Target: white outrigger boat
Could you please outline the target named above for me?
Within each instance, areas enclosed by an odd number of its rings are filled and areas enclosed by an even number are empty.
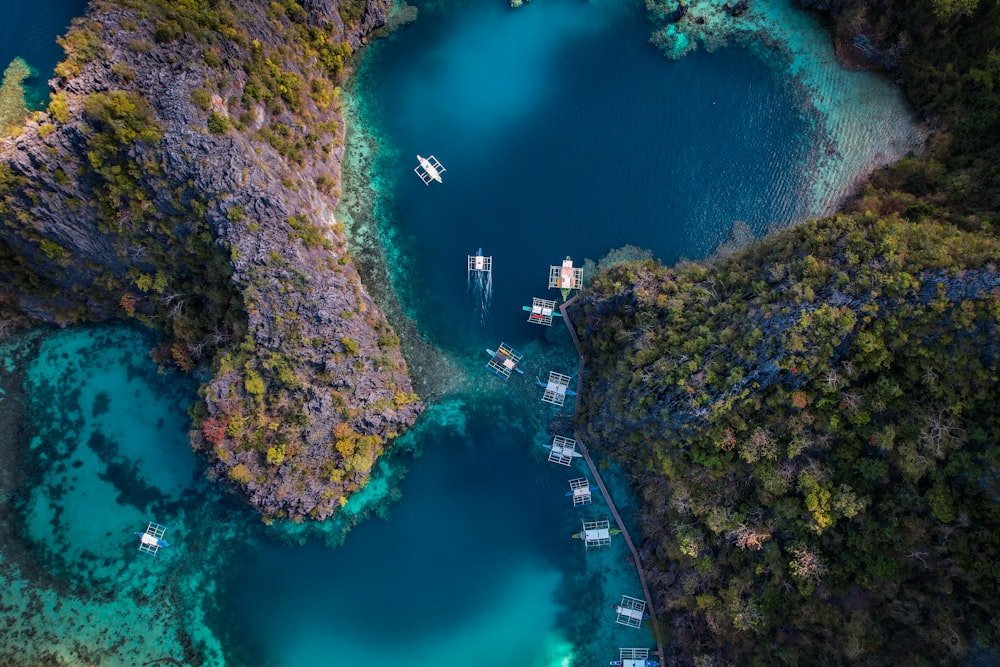
[[[559,444],[550,443],[543,446],[555,456],[562,456],[574,458],[582,458],[582,453],[576,450],[575,447],[570,447]],[[566,494],[571,496],[571,492]]]
[[[659,667],[660,662],[649,658],[650,649],[640,648],[620,648],[620,655],[619,659],[610,661],[610,665],[614,667]]]
[[[506,380],[507,380],[513,371],[523,374],[523,370],[517,367],[517,365],[523,356],[519,352],[502,342],[501,342],[498,350],[486,349],[487,354],[491,357],[490,361],[486,364],[486,368]]]
[[[154,522],[149,522],[144,533],[137,532],[133,533],[140,538],[140,544],[138,550],[151,555],[156,556],[159,549],[167,547],[171,545],[162,538],[167,528]]]
[[[435,181],[439,183],[443,183],[441,175],[446,170],[440,162],[432,155],[426,158],[422,157],[418,153],[417,158],[419,164],[414,170],[425,184],[429,185],[431,181]]]

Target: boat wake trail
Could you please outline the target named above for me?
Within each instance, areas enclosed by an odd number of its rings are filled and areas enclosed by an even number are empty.
[[[481,248],[475,256],[469,256],[468,291],[477,311],[480,324],[484,329],[488,326],[493,293],[492,278],[492,257],[483,257]]]

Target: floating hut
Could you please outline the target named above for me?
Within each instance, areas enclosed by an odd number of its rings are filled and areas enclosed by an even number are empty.
[[[137,550],[151,555],[156,556],[159,549],[171,546],[162,538],[167,528],[154,522],[149,522],[146,529],[143,533],[136,532],[135,535],[140,538],[140,544]]]
[[[641,648],[620,648],[620,655],[618,660],[611,661],[610,665],[617,667],[659,667],[660,663],[649,658],[649,649]]]
[[[446,170],[441,163],[432,155],[427,158],[423,157],[417,154],[418,166],[413,170],[427,186],[432,180],[442,184],[441,174]]]
[[[474,273],[487,274],[491,274],[492,268],[492,256],[483,256],[481,247],[476,254],[468,256],[468,271],[470,279]]]
[[[528,322],[547,326],[551,326],[555,315],[561,317],[561,313],[556,309],[556,302],[553,300],[548,300],[534,297],[531,306],[522,306],[523,309],[529,312]]]
[[[581,539],[584,543],[587,550],[594,548],[599,548],[611,544],[611,535],[621,531],[612,531],[609,520],[605,517],[600,519],[590,521],[582,520],[582,531],[573,535],[574,538]]]
[[[491,355],[491,358],[486,365],[487,369],[506,380],[508,379],[513,371],[523,373],[523,371],[517,367],[518,362],[522,359],[523,355],[501,341],[498,351],[487,349],[487,353]]]
[[[635,628],[641,627],[643,620],[649,617],[645,612],[646,602],[643,600],[623,595],[620,604],[615,607],[616,611],[616,623]]]
[[[573,457],[581,457],[582,455],[576,451],[576,440],[556,435],[551,443],[548,461],[566,466],[571,466]]]
[[[578,478],[569,480],[570,490],[566,495],[572,497],[574,507],[586,505],[592,503],[592,496],[588,478]]]
[[[558,406],[563,406],[567,395],[573,395],[576,393],[569,390],[570,377],[553,371],[550,371],[547,383],[538,383],[545,387],[541,401],[549,403]]]
[[[569,291],[575,289],[581,289],[583,284],[583,272],[582,268],[574,267],[571,257],[567,256],[560,266],[551,266],[549,277],[549,288],[559,288],[562,292],[562,296],[565,301],[568,297]]]

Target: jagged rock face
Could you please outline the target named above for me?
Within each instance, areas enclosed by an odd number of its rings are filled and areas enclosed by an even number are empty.
[[[826,644],[826,638],[849,636],[852,614],[862,609],[866,623],[856,628],[871,661],[880,663],[955,662],[954,644],[973,645],[995,618],[996,580],[976,574],[984,553],[995,552],[1000,368],[1000,242],[933,222],[917,222],[867,213],[808,221],[772,235],[727,258],[707,264],[681,263],[670,270],[651,262],[621,265],[599,275],[568,309],[586,359],[576,425],[594,449],[613,454],[643,500],[636,517],[644,538],[639,548],[656,611],[670,623],[677,664],[699,664],[699,657],[734,664],[803,664],[822,651],[834,663],[857,664],[859,654]],[[954,621],[953,645],[942,645],[929,628]],[[950,568],[909,566],[914,554],[932,555]],[[900,604],[920,610],[919,619],[897,617]],[[930,638],[913,643],[880,640],[889,636]],[[756,619],[752,628],[743,623],[748,608]]]
[[[366,481],[376,458],[423,410],[412,390],[395,335],[359,280],[333,212],[338,200],[344,129],[335,98],[345,56],[386,20],[385,0],[270,3],[247,0],[189,16],[170,4],[95,3],[76,31],[91,38],[71,41],[70,64],[52,83],[57,103],[0,146],[0,272],[10,287],[0,296],[0,308],[58,324],[133,316],[166,332],[163,355],[185,368],[210,366],[212,376],[202,387],[206,402],[192,441],[265,515],[325,518]],[[72,44],[100,44],[97,57],[74,57]]]
[[[616,270],[596,288],[580,296],[570,310],[582,342],[588,368],[582,402],[588,418],[586,427],[609,448],[622,450],[631,433],[656,434],[663,438],[684,439],[703,433],[724,414],[775,387],[794,392],[853,354],[879,319],[904,318],[911,309],[937,307],[946,314],[970,301],[993,299],[1000,289],[994,254],[968,261],[967,265],[984,264],[959,272],[938,269],[939,259],[916,261],[905,269],[880,269],[900,260],[893,256],[888,261],[875,250],[865,266],[851,244],[880,248],[896,242],[887,230],[908,230],[908,223],[857,223],[862,232],[847,233],[853,223],[846,217],[814,224],[833,240],[824,245],[817,240],[815,255],[801,249],[807,244],[775,241],[759,245],[760,260],[741,260],[744,265],[760,264],[752,270],[687,265],[673,272],[651,264]],[[979,348],[984,358],[996,359],[1000,352],[991,333],[969,328],[969,335],[985,336],[992,342]],[[979,252],[973,242],[942,235],[941,248],[968,246],[968,253]],[[927,256],[933,243],[909,231],[916,238],[911,245]],[[808,240],[810,225],[782,232]],[[943,326],[937,337],[957,335]]]

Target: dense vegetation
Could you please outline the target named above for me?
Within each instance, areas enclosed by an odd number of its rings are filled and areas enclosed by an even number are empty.
[[[165,333],[157,359],[185,370],[204,369],[211,374],[201,390],[206,400],[193,409],[192,445],[208,454],[218,474],[251,500],[266,517],[326,518],[366,483],[377,456],[421,410],[407,380],[397,338],[365,292],[347,254],[344,232],[331,213],[340,195],[337,150],[344,136],[338,96],[353,47],[378,22],[383,0],[356,0],[304,5],[292,0],[233,2],[226,0],[97,0],[60,42],[68,55],[56,70],[59,84],[46,113],[35,114],[20,140],[39,155],[0,164],[0,276],[10,288],[0,288],[0,324],[20,319],[25,311],[60,324],[132,316]]]
[[[877,174],[856,206],[857,210],[871,210],[886,214],[898,211],[911,220],[937,220],[992,234],[1000,233],[1000,4],[986,0],[874,0],[863,2],[851,0],[838,18],[838,29],[851,34],[864,33],[880,46],[886,64],[896,68],[915,107],[924,114],[934,132],[925,155],[904,160],[893,167]]]
[[[14,133],[23,121],[24,117],[28,114],[28,108],[24,98],[23,81],[31,76],[31,70],[22,58],[15,58],[4,71],[0,83],[0,136]]]
[[[994,602],[1000,594],[1000,521],[995,513],[1000,465],[1000,307],[1000,244],[941,225],[857,215],[803,224],[709,268],[690,263],[669,271],[652,262],[624,265],[596,278],[577,318],[585,336],[589,372],[581,418],[593,437],[625,462],[645,502],[641,522],[656,589],[675,629],[674,641],[687,660],[709,656],[738,664],[807,664],[818,654],[827,663],[931,664],[997,644]]]
[[[975,0],[837,1],[836,31],[850,35],[865,33],[877,46],[883,62],[904,77],[906,90],[934,129],[929,149],[877,174],[846,213],[777,233],[730,257],[666,269],[651,261],[625,263],[598,276],[572,311],[587,361],[579,428],[622,462],[642,497],[643,556],[657,605],[665,614],[679,664],[947,664],[1000,656],[1000,623],[995,619],[1000,591],[1000,341],[1000,217],[1000,4]]]

